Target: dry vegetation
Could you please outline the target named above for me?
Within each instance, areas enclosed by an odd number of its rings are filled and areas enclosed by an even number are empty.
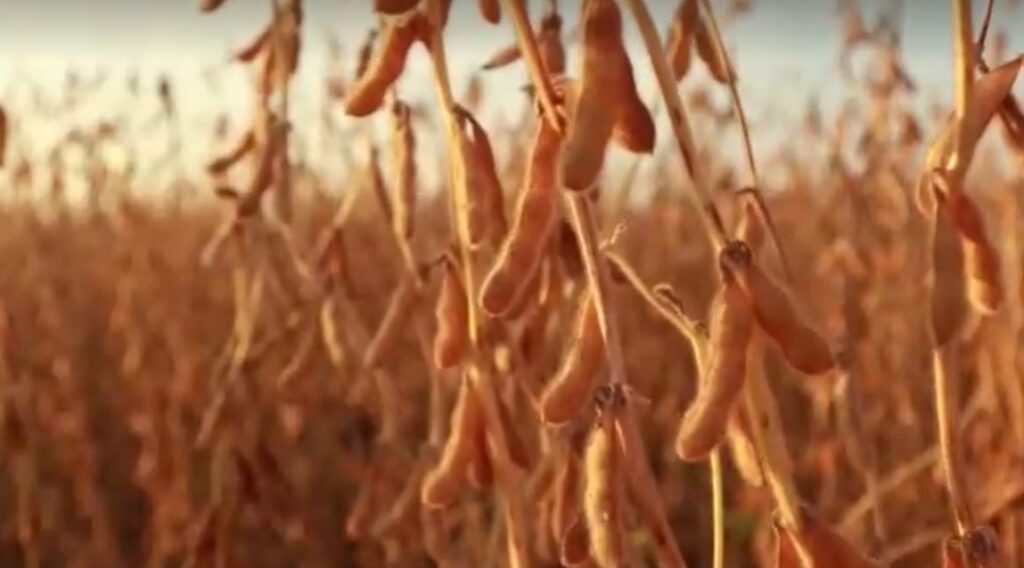
[[[330,76],[326,126],[347,140],[341,160],[349,165],[343,189],[306,165],[295,146],[288,92],[302,46],[302,0],[277,0],[273,21],[232,57],[252,71],[255,110],[247,128],[210,160],[202,192],[144,193],[145,173],[107,163],[108,148],[132,148],[123,123],[77,125],[39,164],[27,159],[19,119],[43,109],[8,105],[0,114],[0,155],[7,196],[0,211],[0,449],[0,564],[7,566],[660,566],[1024,566],[1024,359],[1017,353],[1024,331],[1024,233],[1019,161],[1000,168],[994,153],[1024,160],[1024,115],[1010,92],[1022,61],[984,50],[992,6],[952,0],[955,106],[922,127],[911,108],[915,86],[903,64],[894,12],[868,27],[852,1],[841,3],[843,61],[850,103],[832,122],[812,111],[773,168],[786,174],[782,186],[765,192],[733,68],[710,0],[683,0],[666,30],[657,30],[642,0],[580,0],[577,37],[568,43],[557,3],[516,0],[479,0],[480,25],[510,25],[519,41],[482,65],[491,74],[526,68],[534,101],[519,123],[503,130],[481,119],[481,82],[459,100],[452,93],[444,46],[449,0],[374,1],[380,28],[363,43],[355,76]],[[416,48],[429,53],[436,105],[414,106],[393,87]],[[444,144],[441,189],[427,191],[416,146],[431,133]],[[612,146],[650,162],[613,188],[604,157]],[[716,142],[730,128],[743,133],[745,168],[735,168]],[[388,136],[339,127],[376,113],[387,116]],[[645,64],[656,72],[658,94],[638,92],[633,72]],[[160,83],[163,120],[176,121],[174,85]],[[67,82],[64,113],[94,85]],[[634,32],[648,57],[631,59],[623,43]],[[638,184],[654,189],[641,206],[626,199]],[[68,199],[66,184],[85,182],[87,200]],[[854,51],[871,55],[865,73],[851,70]],[[707,81],[684,105],[679,85]],[[992,148],[975,149],[990,122]],[[733,2],[726,18],[741,17],[746,3]],[[669,150],[650,158],[659,138]]]

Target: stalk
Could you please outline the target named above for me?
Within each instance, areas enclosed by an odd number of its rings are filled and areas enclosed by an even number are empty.
[[[499,491],[502,495],[506,511],[509,564],[514,568],[519,568],[532,565],[527,548],[527,536],[522,474],[511,459],[503,424],[500,418],[494,383],[482,372],[478,325],[482,321],[475,301],[477,285],[469,237],[468,196],[461,172],[465,166],[457,123],[453,113],[454,99],[451,88],[443,35],[438,17],[434,17],[435,23],[429,51],[433,66],[435,88],[442,107],[442,112],[447,128],[447,144],[453,218],[463,259],[464,279],[468,309],[469,334],[473,347],[472,361],[465,370],[480,394],[486,420],[489,442],[494,450],[494,462]],[[434,0],[429,6],[433,16],[440,14],[443,0]]]
[[[710,470],[712,489],[713,541],[713,568],[723,568],[724,564],[725,543],[724,524],[724,492],[721,453],[721,449],[715,449],[710,455]]]
[[[647,304],[674,327],[690,344],[695,360],[698,380],[702,382],[706,377],[706,368],[708,353],[707,335],[699,330],[696,324],[679,311],[675,306],[671,307],[648,288],[625,259],[613,252],[607,252],[606,256]],[[720,450],[715,448],[710,457],[710,471],[712,490],[713,564],[713,568],[722,568],[724,564],[725,535],[724,526],[724,492]]]
[[[606,347],[609,367],[608,382],[613,385],[626,385],[625,370],[614,308],[608,300],[609,278],[607,265],[600,254],[597,239],[598,230],[589,200],[585,195],[564,191],[564,198],[579,244],[580,252],[586,271],[588,283],[593,293],[602,334]],[[630,471],[631,487],[639,508],[650,530],[655,536],[659,565],[667,567],[684,567],[685,563],[679,550],[660,499],[656,479],[651,469],[632,407],[627,404],[618,421],[618,436]],[[523,0],[502,0],[505,11],[511,15],[520,48],[532,81],[539,95],[546,118],[554,125],[561,125],[561,120],[554,106],[553,91],[542,62],[525,10]]]
[[[684,163],[693,183],[693,198],[698,207],[702,221],[709,236],[716,249],[720,249],[728,239],[721,217],[713,201],[704,166],[700,160],[686,113],[667,62],[662,42],[648,9],[643,0],[622,0],[633,14],[638,26],[652,65],[668,114],[670,124]]]
[[[777,404],[764,373],[765,338],[763,332],[757,330],[747,353],[747,373],[744,394],[752,437],[762,461],[767,484],[771,490],[779,511],[779,520],[795,535],[803,525],[800,509],[800,502],[793,478],[793,467],[782,428]]]
[[[724,62],[729,76],[728,86],[732,103],[737,116],[744,145],[744,154],[751,182],[753,201],[761,221],[767,229],[768,233],[779,259],[784,274],[792,280],[788,261],[777,235],[775,225],[762,195],[762,186],[754,155],[752,139],[744,107],[737,86],[737,77],[734,66],[728,53],[715,15],[709,0],[702,0],[703,6],[708,18],[713,46],[720,60]]]
[[[962,120],[972,101],[973,73],[975,59],[970,0],[952,0],[954,58],[955,113],[958,120]],[[954,158],[954,167],[950,170],[961,173],[967,169],[958,166],[965,154],[964,141],[963,137],[958,137],[957,152]],[[950,192],[962,191],[962,176],[958,176],[957,183],[951,183]]]
[[[943,471],[959,536],[973,527],[973,515],[964,482],[962,462],[956,426],[956,395],[958,388],[954,358],[958,343],[954,340],[944,345],[934,344],[932,362],[937,426]],[[958,120],[962,120],[971,104],[974,60],[973,53],[974,47],[970,6],[969,0],[952,0],[953,36],[955,59],[954,75],[956,114]],[[959,163],[964,157],[964,138],[959,136],[954,166],[950,170],[957,172],[957,179],[951,181],[948,186],[950,192],[962,191],[963,175],[967,168]]]
[[[763,464],[767,481],[779,509],[781,522],[797,534],[802,522],[798,495],[793,478],[792,465],[778,411],[778,406],[764,373],[764,336],[759,331],[752,342],[747,355],[748,371],[744,390],[746,407],[750,420],[754,441]],[[701,0],[709,21],[712,40],[718,57],[725,63],[729,76],[728,86],[740,124],[748,169],[754,189],[753,193],[758,212],[768,231],[785,273],[789,274],[786,258],[778,239],[770,216],[760,194],[760,180],[746,117],[736,83],[736,74],[727,52],[709,0]]]
[[[936,347],[933,352],[933,375],[935,394],[936,417],[939,436],[940,455],[946,483],[957,528],[958,535],[962,536],[974,526],[974,515],[967,496],[963,473],[958,433],[956,427],[958,413],[954,403],[957,398],[958,385],[952,374],[956,372],[954,356],[955,344],[943,347]]]

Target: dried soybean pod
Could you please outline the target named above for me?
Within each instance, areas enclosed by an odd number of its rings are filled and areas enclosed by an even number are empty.
[[[468,378],[463,378],[458,399],[452,415],[449,435],[442,451],[441,459],[425,477],[421,490],[421,501],[425,506],[438,508],[447,507],[454,503],[466,478],[467,471],[475,454],[477,441],[481,431],[486,429],[479,395]]]
[[[247,190],[238,203],[237,213],[241,217],[246,217],[255,214],[260,206],[262,197],[272,184],[274,177],[274,164],[283,131],[283,125],[274,122],[260,150],[257,163],[251,176]]]
[[[332,365],[337,369],[343,369],[347,357],[345,351],[338,327],[335,322],[335,314],[334,301],[331,297],[323,302],[319,315],[319,320],[321,335],[325,350]]]
[[[207,164],[206,169],[209,174],[214,175],[218,175],[224,173],[248,154],[253,151],[256,145],[255,135],[250,128],[239,140],[233,147],[222,156],[213,160]]]
[[[964,257],[964,266],[968,297],[975,309],[983,313],[992,314],[998,309],[1003,300],[1003,291],[998,254],[986,234],[983,221],[975,203],[963,191],[948,194],[947,205],[952,222],[960,234]]]
[[[967,323],[969,312],[966,287],[964,251],[946,199],[932,188],[928,188],[933,196],[932,217],[930,243],[932,256],[931,287],[931,322],[934,342],[937,347],[943,346],[959,335]]]
[[[805,374],[811,375],[823,373],[833,368],[835,363],[828,345],[820,335],[803,321],[787,292],[763,272],[751,257],[749,248],[743,243],[733,242],[723,251],[723,260],[732,268],[737,280],[750,298],[758,325],[772,338],[790,365],[795,369]]]
[[[580,470],[579,458],[572,450],[566,452],[557,475],[554,481],[554,498],[551,519],[551,534],[555,541],[561,543],[579,516],[580,501],[579,496],[579,484]]]
[[[754,327],[753,309],[744,291],[732,277],[727,276],[713,304],[709,344],[711,352],[706,375],[701,382],[699,393],[683,418],[675,442],[676,453],[682,459],[688,461],[703,460],[719,445],[725,435],[734,404],[742,389],[746,370],[746,352]]]
[[[957,537],[948,537],[943,541],[942,554],[942,568],[969,568],[964,556],[964,552]]]
[[[491,486],[493,482],[493,463],[490,457],[487,441],[487,432],[481,421],[481,426],[477,431],[474,437],[473,444],[473,453],[470,459],[468,474],[468,478],[471,485],[478,490],[485,490]]]
[[[205,13],[209,13],[217,10],[225,4],[225,0],[201,0],[199,8],[201,12]]]
[[[488,71],[502,68],[520,59],[521,53],[518,44],[513,43],[503,48],[496,52],[481,65],[481,68]]]
[[[4,167],[5,161],[6,150],[8,135],[8,127],[9,129],[7,113],[2,105],[0,106],[0,167]]]
[[[698,0],[682,0],[676,10],[673,19],[666,48],[666,54],[675,77],[678,82],[683,80],[691,67],[693,38],[699,15]]]
[[[721,58],[715,48],[707,23],[704,18],[699,16],[695,21],[694,38],[694,42],[696,49],[698,55],[705,64],[713,78],[718,82],[722,84],[726,84],[730,83],[730,73],[727,63]]]
[[[1012,94],[1007,96],[1001,105],[998,114],[1005,141],[1020,162],[1024,158],[1024,112],[1015,98]]]
[[[394,218],[389,191],[384,181],[380,166],[379,149],[375,145],[370,148],[369,169],[369,182],[375,198],[388,225],[392,226]]]
[[[504,316],[515,303],[536,271],[546,244],[558,217],[557,200],[558,194],[555,180],[560,136],[547,121],[541,120],[532,147],[526,174],[525,185],[518,199],[514,223],[481,287],[480,305],[491,316]]]
[[[366,349],[362,363],[363,369],[370,370],[379,367],[383,360],[389,353],[405,323],[405,318],[413,308],[418,296],[413,277],[410,275],[405,277],[393,293],[386,311],[376,332]]]
[[[468,328],[468,309],[465,289],[461,280],[462,276],[461,264],[450,250],[444,256],[445,271],[442,279],[441,288],[435,311],[437,327],[433,348],[434,365],[439,369],[447,369],[459,365],[465,356],[469,341]]]
[[[764,242],[765,231],[756,211],[754,204],[748,201],[742,205],[742,214],[736,232],[737,238],[741,241],[745,243],[752,253],[756,254]]]
[[[350,116],[364,117],[379,109],[388,90],[401,74],[404,68],[408,53],[417,36],[417,30],[420,23],[416,17],[404,22],[381,22],[385,28],[378,38],[377,44],[371,62],[347,94],[344,101],[345,112]]]
[[[591,188],[603,166],[606,148],[615,123],[622,60],[625,56],[622,44],[622,27],[621,14],[614,0],[584,0],[583,4],[582,29],[582,69],[579,93],[573,109],[560,167],[562,184],[569,189],[579,191]]]
[[[551,11],[543,17],[538,33],[538,46],[542,59],[549,74],[556,75],[561,75],[565,73],[566,65],[565,49],[562,41],[561,32],[563,21],[558,11]]]
[[[546,258],[546,254],[543,250],[541,254],[542,258],[538,264],[538,269],[533,273],[516,300],[513,304],[503,315],[504,318],[510,320],[518,320],[539,306],[539,299],[543,277],[549,262]]]
[[[590,559],[590,540],[586,522],[582,515],[577,513],[573,518],[569,526],[559,541],[559,559],[562,565],[571,568],[585,565]]]
[[[942,127],[936,133],[925,156],[925,170],[929,172],[936,170],[951,173],[954,180],[961,180],[971,162],[978,142],[992,118],[1000,109],[1010,93],[1024,59],[1017,58],[994,69],[976,80],[973,85],[971,102],[963,117],[950,116]],[[962,155],[957,154],[962,149]]]
[[[487,133],[470,112],[459,105],[452,110],[456,116],[463,123],[464,132],[462,137],[466,144],[466,185],[469,192],[469,206],[470,242],[475,245],[489,237],[494,243],[500,243],[508,230],[504,207],[504,198],[492,148]]]
[[[379,33],[378,28],[372,28],[367,34],[362,43],[358,52],[356,69],[355,74],[357,78],[363,76],[369,67],[374,53],[374,46],[377,40]]]
[[[347,538],[351,540],[360,540],[367,537],[373,522],[373,514],[378,504],[381,480],[376,473],[376,464],[372,463],[367,470],[360,484],[359,490],[345,521],[345,533]]]
[[[374,0],[374,11],[378,14],[390,16],[395,16],[405,14],[416,8],[420,0]]]
[[[232,57],[236,61],[244,63],[251,63],[264,49],[268,43],[270,37],[272,25],[268,24],[264,29],[247,44],[235,51]]]
[[[623,77],[623,90],[617,109],[612,135],[612,139],[626,150],[636,153],[652,153],[656,137],[654,120],[649,111],[637,93],[632,68],[627,59]]]
[[[412,127],[410,109],[404,102],[396,99],[391,108],[391,140],[392,162],[396,178],[393,184],[393,196],[391,200],[393,229],[399,238],[408,239],[412,237],[414,229],[416,194],[415,136]]]
[[[583,262],[576,234],[571,224],[567,220],[562,220],[559,224],[557,239],[557,243],[558,257],[565,275],[569,278],[575,280],[582,280],[585,276]],[[612,262],[609,266],[614,272],[619,267]]]
[[[779,559],[786,561],[776,565],[783,568],[790,566],[798,567],[803,565],[798,556],[803,556],[811,562],[811,566],[837,568],[874,568],[880,564],[868,558],[850,543],[825,524],[804,509],[802,513],[801,529],[795,533],[786,527],[776,526],[779,548],[778,553]]]
[[[514,464],[525,470],[531,470],[531,460],[528,452],[520,434],[511,418],[505,401],[499,399],[497,406],[499,421],[500,425],[504,432],[508,448],[509,457]]]
[[[592,293],[588,288],[581,299],[578,310],[574,335],[572,342],[557,372],[543,393],[540,402],[540,412],[542,421],[550,425],[562,424],[574,418],[591,398],[599,376],[606,364],[605,344],[600,329],[597,310]]]
[[[492,24],[499,24],[502,16],[499,0],[478,0],[478,6],[479,10],[486,21]]]
[[[590,539],[590,556],[600,568],[618,568],[624,565],[622,513],[620,509],[622,501],[620,471],[622,458],[618,445],[611,409],[600,412],[599,419],[589,436],[585,450],[585,462],[583,510]]]

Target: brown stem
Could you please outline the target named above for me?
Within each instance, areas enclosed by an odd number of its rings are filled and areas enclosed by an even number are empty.
[[[763,463],[766,480],[772,492],[779,511],[780,521],[796,535],[804,523],[800,513],[800,502],[793,478],[793,467],[786,443],[777,404],[764,374],[765,335],[757,330],[748,350],[746,384],[744,390],[746,407],[753,440]]]
[[[522,473],[512,460],[500,412],[494,381],[484,375],[478,342],[480,318],[476,301],[476,283],[469,236],[468,195],[461,169],[465,167],[458,124],[453,113],[454,103],[446,60],[443,30],[435,24],[429,48],[434,70],[434,81],[447,127],[452,211],[463,259],[464,279],[468,308],[468,323],[471,340],[474,346],[472,360],[464,370],[481,396],[490,446],[494,451],[495,472],[506,509],[509,562],[515,568],[531,565],[526,540],[527,536]],[[441,0],[435,0],[430,7],[439,13]]]
[[[610,371],[608,380],[613,384],[625,384],[626,378],[614,309],[608,300],[609,280],[607,267],[598,249],[596,224],[587,195],[565,192],[565,199],[580,246],[580,251],[586,270],[588,282],[594,295],[602,333],[605,342]],[[619,424],[620,441],[631,471],[630,475],[635,495],[644,514],[649,529],[655,537],[660,565],[668,567],[681,567],[685,565],[667,521],[663,506],[658,496],[658,488],[645,451],[633,413],[628,405]],[[504,4],[513,16],[518,41],[535,87],[541,94],[542,105],[547,119],[553,124],[560,124],[556,107],[546,101],[546,93],[551,93],[551,87],[541,62],[535,39],[530,29],[521,0],[504,0]]]
[[[960,451],[959,436],[956,427],[958,414],[956,406],[958,385],[956,377],[955,344],[935,348],[933,352],[933,375],[935,394],[936,416],[939,438],[940,455],[948,491],[959,535],[963,536],[967,530],[973,527],[974,516],[966,491]]]
[[[987,39],[992,17],[994,4],[994,0],[987,0],[984,14],[978,38],[975,44],[975,60],[980,70],[985,74],[989,71],[988,67],[983,58],[985,46]]]
[[[605,343],[610,372],[609,381],[614,384],[626,382],[624,364],[615,311],[609,300],[609,280],[607,266],[602,260],[598,250],[596,225],[588,196],[582,193],[565,191],[563,195],[573,223],[586,273],[589,286],[594,297],[600,327]]]
[[[722,247],[728,239],[720,216],[711,194],[704,165],[699,158],[687,115],[678,92],[664,52],[663,45],[649,11],[643,0],[624,0],[631,11],[638,25],[666,106],[672,130],[687,170],[693,182],[693,196],[710,239],[717,249]]]
[[[520,49],[531,79],[537,91],[545,117],[556,131],[562,131],[562,121],[555,102],[556,98],[553,86],[549,80],[545,66],[531,28],[524,0],[502,0],[505,11],[510,15],[515,28]]]
[[[974,46],[970,0],[952,0],[954,55],[955,53],[954,79],[955,93],[955,111],[958,119],[962,120],[971,104],[973,87],[973,72],[975,59],[973,51]],[[964,137],[958,135],[957,152],[955,158],[955,166],[951,169],[955,172],[966,172],[966,164],[959,164],[966,154]],[[961,191],[961,179],[957,179],[955,183],[950,184],[950,191]]]
[[[792,275],[787,258],[779,240],[775,226],[762,194],[763,190],[753,151],[753,144],[748,122],[743,104],[737,86],[737,76],[730,57],[724,44],[724,39],[722,35],[715,15],[709,0],[702,0],[707,15],[714,47],[720,60],[724,62],[729,76],[728,87],[730,91],[731,98],[738,120],[744,145],[746,163],[749,171],[753,190],[750,194],[753,199],[753,203],[761,221],[767,229],[770,238],[778,256],[783,272],[791,282]]]

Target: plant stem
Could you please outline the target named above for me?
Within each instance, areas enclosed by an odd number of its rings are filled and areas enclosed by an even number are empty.
[[[956,367],[954,358],[956,347],[954,343],[943,347],[936,346],[933,352],[933,375],[935,394],[936,417],[939,436],[940,455],[947,487],[959,535],[963,536],[973,525],[974,516],[965,490],[962,463],[959,451],[959,437],[956,428],[958,414],[955,405],[957,398],[957,386],[955,377]]]
[[[649,530],[655,539],[659,564],[664,567],[683,568],[685,564],[674,537],[661,501],[655,476],[651,470],[648,458],[631,404],[627,404],[617,422],[619,439],[629,471],[629,483]],[[571,217],[590,286],[594,297],[609,364],[609,383],[622,386],[626,383],[625,370],[614,309],[608,300],[609,280],[607,267],[598,249],[596,224],[588,197],[574,192],[565,192],[565,202]],[[533,84],[541,96],[543,108],[547,119],[553,124],[560,124],[557,109],[545,102],[545,92],[551,93],[551,86],[540,58],[535,39],[530,29],[521,0],[503,0],[508,12],[512,14],[520,50],[524,54]]]
[[[704,374],[701,367],[707,359],[707,347],[706,334],[700,330],[696,322],[689,318],[674,306],[670,306],[667,302],[661,299],[646,285],[627,260],[617,253],[609,251],[605,253],[605,257],[626,280],[643,300],[690,342],[698,368],[698,376],[703,378]]]
[[[664,100],[672,130],[687,170],[693,183],[694,198],[707,232],[716,249],[720,249],[728,239],[721,217],[713,201],[704,165],[699,158],[685,109],[679,95],[662,46],[662,42],[648,10],[643,0],[623,0],[629,7],[638,25]]]
[[[957,379],[955,375],[957,371],[954,358],[957,349],[956,340],[943,345],[933,345],[933,374],[937,427],[945,480],[956,522],[958,534],[963,536],[966,531],[973,527],[973,517],[969,501],[966,494],[956,424]],[[970,0],[952,0],[953,28],[953,38],[955,58],[955,95],[957,119],[962,121],[971,105],[973,82],[973,72],[975,60]],[[959,162],[965,158],[965,138],[958,135],[957,152],[952,170],[958,174],[948,185],[950,192],[962,191],[963,176],[968,164]]]
[[[555,95],[554,90],[548,78],[541,55],[533,34],[526,9],[524,0],[502,0],[503,7],[510,16],[516,32],[519,46],[530,76],[537,91],[544,115],[554,129],[561,132],[563,128],[562,122],[555,103]]]
[[[589,199],[585,194],[566,190],[563,194],[566,205],[569,211],[577,238],[589,285],[594,298],[600,327],[605,343],[610,372],[609,381],[614,384],[622,384],[626,382],[624,364],[615,311],[609,302],[608,293],[610,289],[607,267],[598,250],[596,225]]]
[[[782,427],[777,405],[764,374],[764,361],[765,339],[763,332],[756,331],[747,353],[747,373],[744,391],[746,408],[748,413],[751,435],[761,457],[766,480],[773,494],[779,513],[781,522],[795,535],[803,525],[798,496],[793,479],[792,465]]]
[[[451,89],[442,30],[437,20],[429,49],[433,65],[435,85],[448,131],[449,169],[453,216],[463,259],[464,281],[468,306],[468,327],[473,348],[472,358],[464,370],[468,380],[472,381],[481,397],[487,428],[489,442],[492,447],[496,475],[506,510],[509,563],[513,568],[522,568],[531,565],[526,543],[525,505],[523,499],[522,473],[512,461],[493,381],[482,373],[478,326],[481,322],[476,301],[476,284],[469,237],[468,196],[463,174],[465,166],[458,124],[453,113],[454,100]],[[439,13],[441,0],[435,0],[430,7]]]
[[[783,272],[790,281],[792,278],[789,263],[777,235],[775,225],[762,195],[762,186],[753,151],[753,144],[745,111],[737,86],[737,77],[734,66],[728,53],[715,15],[709,0],[702,0],[708,19],[713,44],[718,57],[725,65],[729,77],[728,84],[733,105],[737,116],[744,145],[745,157],[753,190],[752,194],[754,206],[767,230],[780,262]]]
[[[442,109],[442,114],[446,123],[452,218],[458,239],[464,273],[463,277],[468,307],[468,326],[471,342],[476,346],[478,335],[480,318],[476,302],[476,280],[470,244],[468,209],[469,203],[467,190],[465,186],[463,173],[465,166],[458,123],[453,113],[453,108],[455,103],[451,88],[442,29],[438,26],[434,32],[429,50],[434,72],[434,83]]]
[[[724,492],[721,453],[720,449],[714,449],[710,457],[710,470],[712,489],[713,537],[713,568],[724,568],[724,549],[725,545],[724,522]]]
[[[975,52],[975,61],[983,73],[988,73],[988,68],[984,61],[984,49],[988,35],[992,17],[994,4],[994,0],[987,0],[983,19],[978,38],[974,46]]]
[[[972,100],[973,80],[973,72],[975,60],[973,31],[972,26],[971,4],[970,0],[952,0],[953,32],[954,54],[955,58],[954,69],[955,103],[955,110],[958,120],[963,120]],[[964,137],[958,135],[957,152],[955,159],[955,166],[951,169],[956,172],[963,172],[967,169],[964,163],[961,168],[959,163],[966,155]],[[961,191],[962,173],[961,173],[955,183],[951,183],[950,191]]]
[[[802,524],[799,501],[792,472],[792,465],[778,412],[778,406],[764,373],[764,340],[762,332],[758,332],[751,342],[747,355],[747,376],[744,390],[746,406],[754,442],[762,459],[766,480],[773,493],[783,524],[791,529],[791,534],[797,534]],[[769,213],[760,195],[761,187],[746,117],[736,84],[736,74],[727,52],[709,0],[701,0],[709,22],[714,46],[718,57],[725,63],[729,77],[728,86],[739,121],[745,148],[748,168],[754,188],[755,205],[769,233],[785,274],[790,274],[784,252],[779,242]]]

